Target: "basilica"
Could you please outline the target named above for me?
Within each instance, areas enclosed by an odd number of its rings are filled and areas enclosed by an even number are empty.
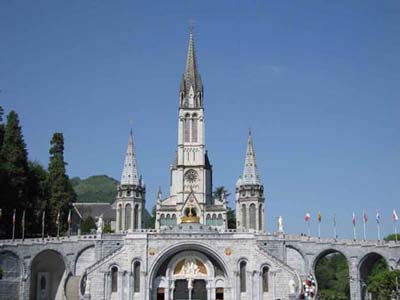
[[[318,283],[315,279],[315,268],[320,258],[333,253],[340,253],[346,258],[349,269],[350,300],[367,300],[366,282],[374,263],[383,258],[391,269],[400,269],[400,244],[391,242],[318,238],[301,235],[291,235],[284,232],[283,221],[280,217],[278,226],[267,233],[265,226],[265,205],[266,197],[257,166],[252,134],[249,132],[244,160],[243,174],[239,174],[235,193],[236,229],[228,228],[227,201],[223,192],[214,198],[212,184],[213,172],[205,144],[205,102],[202,82],[196,58],[193,33],[190,32],[185,66],[177,99],[179,104],[177,149],[170,170],[170,188],[167,197],[158,192],[154,230],[144,228],[144,212],[146,200],[146,186],[138,170],[132,130],[129,137],[121,178],[113,205],[115,216],[115,233],[103,233],[103,218],[99,216],[97,233],[89,235],[72,235],[68,237],[18,240],[0,240],[0,299],[63,300],[271,300],[312,299],[318,292]]]

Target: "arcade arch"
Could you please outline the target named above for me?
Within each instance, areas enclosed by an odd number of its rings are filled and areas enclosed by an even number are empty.
[[[53,250],[45,250],[36,255],[32,262],[31,267],[30,299],[42,300],[47,299],[55,299],[55,298],[59,289],[63,289],[60,285],[63,275],[65,271],[65,264],[62,256],[57,252]]]
[[[223,299],[230,298],[227,293],[230,292],[229,281],[224,263],[221,263],[220,259],[208,251],[197,245],[183,245],[173,250],[161,255],[160,259],[156,262],[150,273],[151,299],[158,300],[171,300],[196,299],[200,300],[215,299]]]
[[[22,265],[20,260],[18,256],[12,252],[8,251],[0,252],[0,267],[1,271],[0,278],[0,298],[9,299],[10,295],[12,295],[13,299],[20,299],[20,286],[22,270]]]
[[[388,264],[383,256],[375,252],[371,252],[362,257],[359,263],[358,270],[359,272],[360,282],[361,300],[368,299],[368,294],[367,285],[369,277],[375,273],[388,269]]]

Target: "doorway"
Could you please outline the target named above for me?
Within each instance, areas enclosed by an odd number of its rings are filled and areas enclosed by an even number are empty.
[[[176,300],[185,300],[189,299],[189,293],[188,284],[187,280],[177,280],[176,279],[175,284],[173,299]]]
[[[203,280],[194,280],[193,285],[192,295],[191,299],[194,300],[207,300],[207,293],[206,282]]]
[[[165,289],[163,288],[158,288],[157,291],[157,300],[165,300]]]
[[[224,298],[224,292],[223,290],[225,289],[221,288],[217,288],[216,291],[216,300],[223,300]]]

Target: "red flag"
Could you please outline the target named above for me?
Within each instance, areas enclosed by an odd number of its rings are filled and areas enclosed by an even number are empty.
[[[363,218],[365,225],[367,223],[368,219],[367,215],[364,209],[363,214]]]
[[[395,209],[393,209],[393,215],[392,216],[394,221],[398,221],[399,219],[398,215],[397,214]]]
[[[71,210],[69,210],[68,219],[68,224],[71,224]]]
[[[311,218],[310,213],[306,213],[305,218],[305,222],[308,222],[310,219]]]
[[[13,213],[12,224],[15,225],[16,219],[16,209],[14,209]]]
[[[353,226],[357,225],[356,224],[356,219],[355,214],[353,211],[352,220]]]

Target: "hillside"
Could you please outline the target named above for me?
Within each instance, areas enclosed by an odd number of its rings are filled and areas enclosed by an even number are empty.
[[[116,186],[119,182],[112,178],[105,175],[95,175],[97,176],[92,176],[85,179],[81,179],[78,177],[71,178],[71,182],[73,187],[77,195],[77,202],[105,202],[112,203],[115,199],[117,192]]]

